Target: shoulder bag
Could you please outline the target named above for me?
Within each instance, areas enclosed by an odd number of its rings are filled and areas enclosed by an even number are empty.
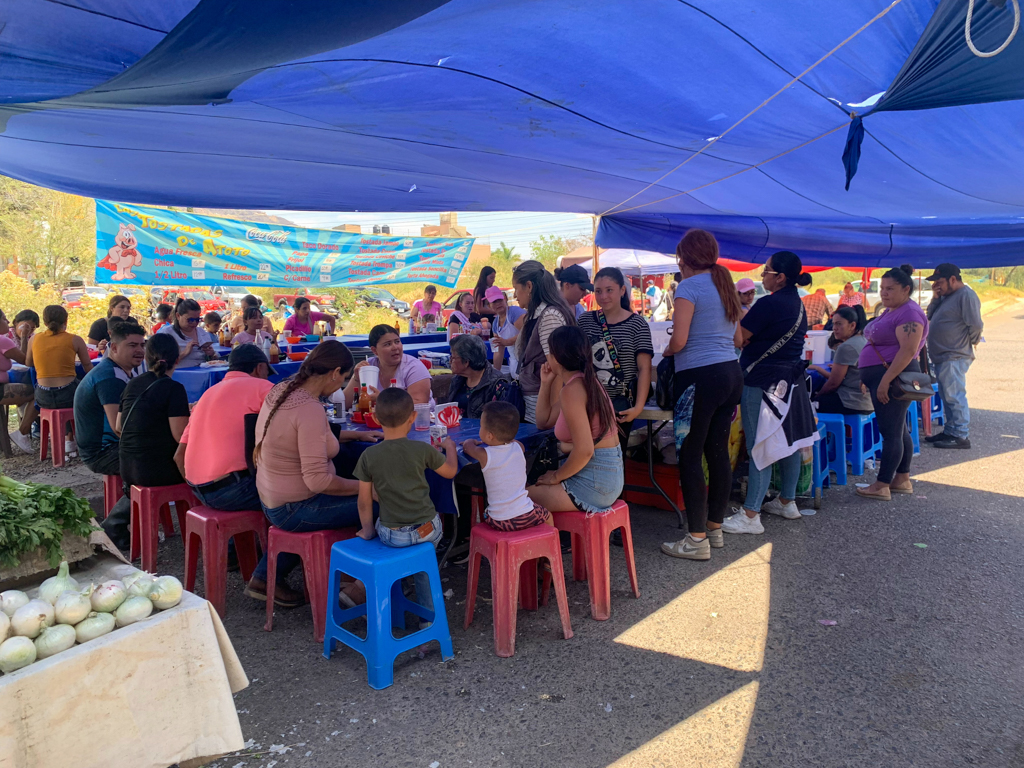
[[[931,398],[934,393],[933,385],[935,380],[927,369],[927,358],[923,357],[926,370],[922,373],[905,371],[897,375],[891,383],[889,393],[891,398],[899,400],[920,402]],[[885,369],[889,370],[889,364],[884,359],[872,341],[868,339],[869,343]]]
[[[618,359],[618,353],[603,310],[599,309],[594,312],[601,326],[602,339],[609,353],[609,358],[617,375],[622,382],[624,391],[618,395],[626,398],[630,408],[634,407],[638,399],[638,390],[639,380],[637,379],[630,383],[626,383],[621,365]],[[648,391],[642,401],[646,403],[650,395]]]
[[[744,369],[745,374],[750,373],[753,368],[768,357],[776,353],[790,341],[797,331],[805,316],[805,307],[801,301],[800,309],[795,323],[791,329],[782,337],[777,341],[756,360]]]

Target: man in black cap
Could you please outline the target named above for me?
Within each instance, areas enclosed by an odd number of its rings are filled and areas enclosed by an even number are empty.
[[[937,266],[927,280],[931,282],[935,297],[926,310],[929,320],[928,347],[944,408],[945,422],[943,432],[925,439],[937,448],[970,449],[969,432],[970,415],[966,391],[966,374],[975,357],[974,348],[980,341],[983,329],[979,296],[963,282],[960,269],[954,264],[944,263]]]
[[[569,306],[575,313],[575,319],[579,319],[580,315],[586,311],[585,307],[580,303],[587,293],[593,291],[594,287],[586,270],[578,265],[572,265],[568,267],[555,270],[554,276],[560,283],[562,294]]]

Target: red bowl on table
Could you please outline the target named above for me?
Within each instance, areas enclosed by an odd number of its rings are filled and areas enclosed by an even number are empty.
[[[304,341],[303,337],[295,336],[288,336],[286,338],[289,343],[294,345],[300,343]]]
[[[300,361],[304,360],[307,356],[309,352],[302,351],[300,352],[292,352],[287,354],[288,359],[292,361]]]
[[[367,427],[369,427],[372,429],[380,429],[381,425],[373,413],[365,413],[364,416],[363,421]]]

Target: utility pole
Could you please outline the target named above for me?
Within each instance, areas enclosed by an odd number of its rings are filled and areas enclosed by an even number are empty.
[[[596,275],[600,268],[599,263],[599,250],[596,241],[596,236],[599,218],[598,216],[592,216],[592,250],[593,270],[593,274]]]

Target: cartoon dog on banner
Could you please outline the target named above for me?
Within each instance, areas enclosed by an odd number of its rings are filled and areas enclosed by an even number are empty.
[[[97,266],[108,269],[116,273],[110,278],[115,281],[134,279],[137,277],[132,270],[133,265],[137,267],[142,265],[142,256],[136,248],[138,243],[134,233],[136,225],[121,223],[115,239],[115,245],[109,249],[107,255]]]

